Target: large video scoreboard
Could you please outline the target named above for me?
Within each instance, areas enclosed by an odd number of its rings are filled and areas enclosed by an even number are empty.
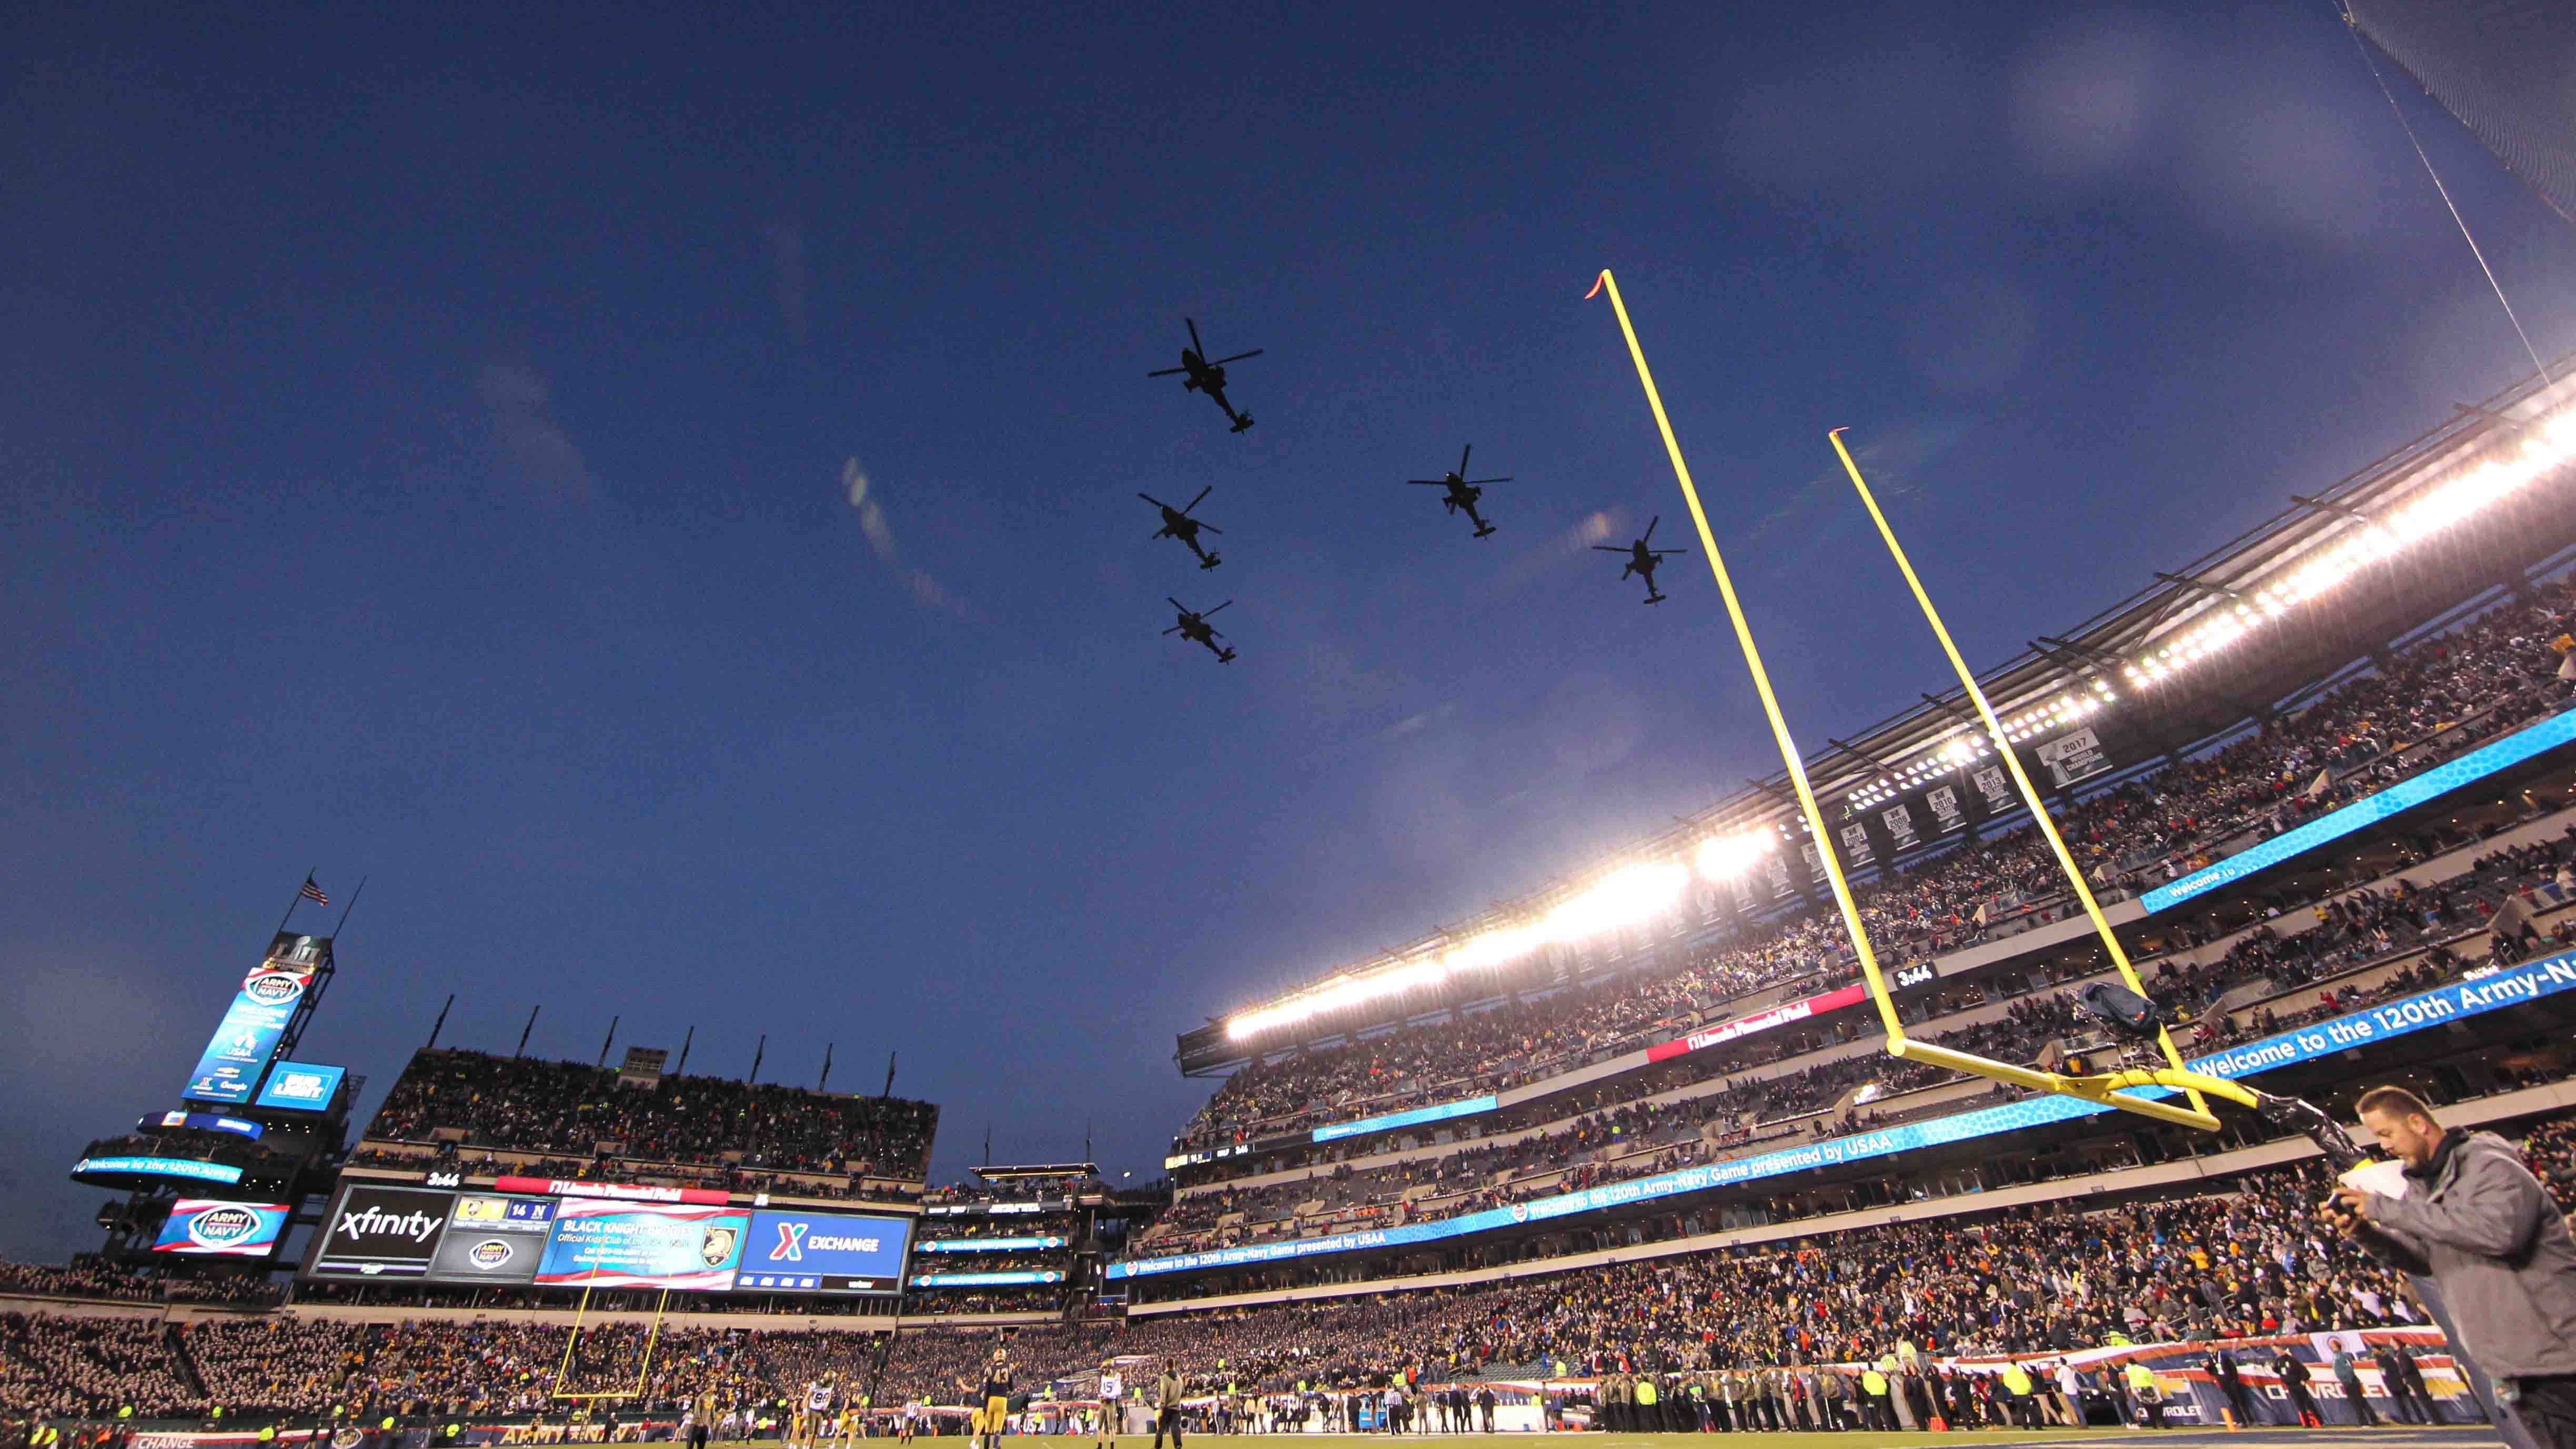
[[[911,1221],[902,1216],[738,1206],[711,1189],[648,1189],[503,1178],[495,1191],[452,1190],[350,1180],[340,1184],[302,1271],[309,1278],[560,1287],[652,1288],[702,1292],[894,1294],[902,1288]]]

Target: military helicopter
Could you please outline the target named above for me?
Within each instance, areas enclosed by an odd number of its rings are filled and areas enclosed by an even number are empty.
[[[1621,576],[1622,580],[1634,576],[1642,576],[1648,585],[1648,594],[1642,602],[1649,604],[1662,602],[1668,597],[1657,590],[1654,580],[1654,572],[1663,558],[1688,553],[1684,550],[1669,549],[1657,550],[1650,547],[1652,532],[1660,520],[1659,515],[1651,519],[1646,534],[1627,546],[1592,546],[1595,550],[1627,555],[1628,561]]]
[[[1191,337],[1191,346],[1182,350],[1180,367],[1149,372],[1149,378],[1185,374],[1184,387],[1186,391],[1204,392],[1225,412],[1232,424],[1230,431],[1240,433],[1250,428],[1255,420],[1247,414],[1239,413],[1228,401],[1224,392],[1227,380],[1224,364],[1262,355],[1261,348],[1209,362],[1205,357],[1205,350],[1196,333],[1194,319],[1184,318]]]
[[[1236,658],[1236,651],[1229,647],[1218,645],[1215,641],[1223,636],[1206,623],[1206,618],[1232,604],[1232,599],[1203,612],[1194,612],[1177,600],[1166,598],[1178,611],[1177,624],[1161,632],[1167,636],[1178,632],[1188,640],[1203,644],[1213,652],[1220,663],[1230,663]]]
[[[1481,539],[1496,532],[1494,525],[1482,518],[1475,506],[1482,495],[1482,485],[1512,480],[1507,476],[1472,480],[1464,477],[1472,448],[1470,444],[1463,447],[1460,467],[1437,480],[1407,480],[1409,485],[1444,487],[1447,491],[1442,501],[1445,511],[1453,513],[1463,508],[1476,527],[1473,536]]]
[[[1202,530],[1220,535],[1222,531],[1213,525],[1189,517],[1190,513],[1213,489],[1209,484],[1187,505],[1177,509],[1140,491],[1136,496],[1160,508],[1163,527],[1150,537],[1156,539],[1171,537],[1181,540],[1198,559],[1201,570],[1213,569],[1221,563],[1221,555],[1201,549],[1197,536]]]

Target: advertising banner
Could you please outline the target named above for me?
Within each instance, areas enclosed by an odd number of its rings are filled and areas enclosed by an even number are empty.
[[[1855,1005],[1869,998],[1866,986],[1858,982],[1842,988],[1757,1012],[1691,1033],[1684,1038],[1648,1048],[1647,1061],[1658,1062],[1817,1015]]]
[[[1911,1150],[2011,1133],[2054,1122],[2118,1110],[2066,1096],[2044,1095],[1942,1117],[1483,1210],[1435,1222],[1256,1244],[1111,1264],[1106,1273],[1111,1280],[1205,1267],[1229,1266],[1429,1241],[1710,1189],[1811,1169],[1880,1158]],[[2186,1061],[2188,1069],[2233,1079],[2341,1053],[2359,1045],[2423,1030],[2576,989],[2576,951],[2502,970]],[[2161,1087],[2139,1090],[2139,1096],[2171,1096]]]
[[[1053,1249],[1066,1246],[1067,1238],[1055,1235],[1019,1237],[991,1237],[921,1241],[914,1245],[914,1252],[931,1254],[992,1252]]]
[[[943,1287],[1001,1286],[1050,1284],[1063,1281],[1065,1274],[1057,1269],[1014,1272],[948,1273],[916,1274],[911,1281],[914,1286]]]
[[[254,1105],[264,1109],[281,1109],[320,1112],[329,1108],[346,1073],[345,1067],[280,1061],[274,1065]]]
[[[159,1176],[189,1181],[227,1185],[239,1184],[243,1174],[240,1168],[219,1163],[192,1159],[149,1156],[114,1156],[80,1159],[71,1171],[75,1177],[87,1174],[129,1174]]]
[[[557,1206],[554,1199],[471,1192],[459,1194],[453,1202],[449,1226],[430,1264],[427,1278],[433,1282],[527,1284],[535,1277]]]
[[[308,1274],[319,1277],[419,1278],[426,1275],[446,1228],[454,1199],[450,1193],[352,1183],[344,1186],[328,1211]]]
[[[2281,861],[2360,830],[2576,739],[2576,709],[2519,730],[2443,764],[2142,895],[2142,905],[2150,914],[2181,904]]]
[[[154,1116],[138,1119],[137,1131],[147,1131],[153,1128],[186,1128],[198,1130],[225,1132],[255,1140],[263,1136],[265,1130],[261,1123],[216,1114],[168,1111]]]
[[[596,1198],[623,1201],[697,1204],[720,1206],[730,1202],[730,1195],[722,1190],[605,1183],[504,1175],[496,1178],[496,1186],[501,1192],[560,1197]]]
[[[730,1288],[743,1254],[749,1218],[748,1210],[702,1205],[570,1200],[557,1205],[555,1222],[534,1280],[540,1286],[636,1287],[718,1292]]]
[[[734,1290],[834,1293],[891,1293],[900,1292],[910,1222],[904,1218],[816,1212],[793,1212],[765,1209],[752,1214],[749,1243],[742,1249]]]
[[[1312,1131],[1311,1139],[1318,1143],[1370,1132],[1417,1125],[1490,1111],[1497,1107],[1497,1098],[1490,1094],[1438,1105],[1329,1125]]]
[[[153,1252],[186,1255],[264,1257],[274,1252],[285,1229],[290,1212],[287,1204],[265,1204],[182,1198],[175,1202],[154,1244]]]
[[[312,963],[292,963],[271,958],[249,971],[190,1077],[186,1099],[237,1107],[250,1102],[263,1070],[316,972]]]

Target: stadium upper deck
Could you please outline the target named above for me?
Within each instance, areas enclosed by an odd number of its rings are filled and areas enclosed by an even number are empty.
[[[2150,956],[2210,939],[2242,916],[2242,902],[2275,894],[2284,873],[2336,863],[2377,875],[2399,864],[2384,842],[2427,833],[2383,812],[2386,802],[2458,777],[2491,755],[2555,737],[2533,719],[2557,712],[2569,692],[2548,641],[2576,623],[2576,591],[2560,583],[2392,657],[2383,669],[2312,700],[2298,716],[2184,769],[2168,769],[2082,802],[2059,820],[2079,858],[2092,862],[2133,955]],[[1869,1031],[1866,1009],[1830,914],[1788,919],[1755,945],[1697,944],[1675,969],[1612,973],[1582,989],[1249,1065],[1229,1079],[1177,1142],[1174,1165],[1189,1182],[1262,1170],[1264,1163],[1349,1154],[1373,1139],[1469,1116],[1491,1131],[1500,1112],[1529,1116],[1573,1093],[1624,1085],[1632,1095]],[[1959,991],[2019,994],[2032,979],[2103,968],[2083,921],[2023,930],[2072,906],[2031,886],[2018,888],[2028,904],[2009,921],[1981,922],[2009,881],[2047,881],[2054,867],[2026,828],[1973,848],[1954,849],[1858,894],[1863,915],[1884,957],[1896,967],[1900,1014],[1921,1023],[1955,1010]],[[2145,836],[2188,847],[2190,864],[2229,851],[2223,875],[2288,830],[2358,812],[2375,827],[2289,856],[2269,871],[2153,916],[2121,888],[2113,848]],[[2455,789],[2429,796],[2414,814],[2456,812],[2479,802]]]
[[[751,1190],[766,1187],[820,1196],[919,1194],[939,1116],[935,1105],[903,1099],[834,1094],[715,1078],[672,1076],[622,1084],[619,1069],[433,1048],[416,1053],[364,1132],[351,1165],[471,1173],[505,1172],[615,1179],[654,1171],[702,1185]]]
[[[2038,636],[2026,653],[1980,679],[2030,768],[2066,799],[2112,786],[2136,770],[2180,761],[2292,710],[2345,675],[2387,659],[2392,648],[2494,598],[2563,554],[2569,543],[2566,460],[2576,449],[2575,383],[2517,386],[2453,418],[2060,636]],[[1619,854],[1620,872],[1551,887],[1332,974],[1312,987],[1238,1010],[1181,1035],[1177,1056],[1185,1074],[1215,1073],[1309,1043],[1340,1040],[1527,992],[1553,989],[1621,965],[1589,938],[1626,914],[1640,885],[1637,867],[1706,874],[1692,931],[1660,950],[1744,936],[1765,917],[1818,905],[1817,872],[1788,858],[1815,848],[1796,819],[1783,776],[1764,781]],[[2003,790],[1979,788],[1991,754],[1958,693],[1935,696],[1807,760],[1818,795],[1839,818],[1830,847],[1864,880],[2027,818]],[[1767,869],[1768,892],[1748,879]]]

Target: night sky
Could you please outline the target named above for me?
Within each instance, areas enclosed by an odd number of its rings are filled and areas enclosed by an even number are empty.
[[[1579,299],[1615,266],[1803,741],[1864,726],[1947,677],[1835,468],[1824,432],[1843,424],[1975,663],[1999,662],[2530,369],[2329,3],[2067,13],[2062,6],[1489,7],[763,7],[755,19],[664,10],[17,8],[0,51],[0,992],[0,1252],[43,1258],[94,1245],[97,1193],[64,1179],[82,1143],[175,1103],[190,1063],[308,867],[339,901],[369,879],[306,1056],[391,1081],[451,991],[448,1043],[507,1051],[539,1002],[533,1052],[590,1059],[615,1013],[619,1046],[695,1044],[690,1069],[795,1081],[874,1090],[899,1048],[898,1091],[946,1108],[935,1176],[997,1156],[1099,1159],[1142,1180],[1209,1086],[1176,1075],[1173,1036],[1211,1014],[1570,872],[1777,765],[1702,559],[1675,559],[1653,611],[1592,541],[1694,542],[1607,303]],[[2572,236],[2454,122],[2391,76],[2543,353],[2576,345]],[[1247,435],[1169,378],[1188,314],[1233,368]],[[1207,483],[1225,566],[1201,574],[1134,493],[1183,500]],[[1472,440],[1499,534],[1479,542],[1422,488]],[[1166,594],[1226,611],[1232,666],[1172,637]]]

